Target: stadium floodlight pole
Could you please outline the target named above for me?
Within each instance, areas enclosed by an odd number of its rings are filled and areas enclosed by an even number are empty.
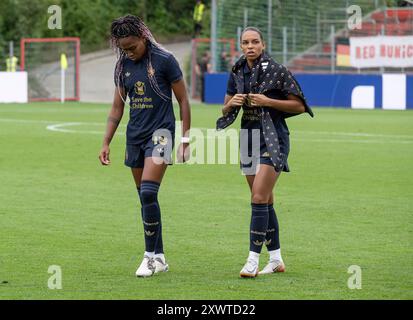
[[[317,26],[316,30],[317,44],[321,46],[321,18],[319,10],[317,13]]]
[[[293,19],[292,36],[292,51],[295,56],[297,50],[296,49],[296,30],[297,24],[296,19],[296,15],[294,15]]]
[[[196,49],[196,43],[194,39],[192,39],[191,42],[191,70],[192,70],[191,74],[190,83],[191,93],[191,97],[194,98],[196,93],[196,69],[195,69],[197,64]]]
[[[331,25],[331,60],[331,73],[335,73],[335,62],[336,64],[335,57],[335,26],[333,25]]]
[[[385,26],[383,23],[381,26],[381,36],[385,36]],[[384,69],[383,65],[381,66],[380,67],[380,73],[384,74],[382,73],[384,73]],[[385,14],[387,14],[387,11],[385,11]],[[387,21],[387,18],[384,20]]]
[[[243,23],[244,29],[247,28],[248,24],[248,8],[244,8],[244,25]]]
[[[288,51],[287,44],[288,46],[287,33],[287,28],[285,25],[283,28],[283,63],[286,67],[288,59]]]
[[[272,48],[272,0],[268,0],[268,40],[267,47],[267,51],[271,56]]]
[[[241,49],[240,42],[242,32],[242,28],[240,27],[238,27],[237,30],[237,42],[236,40],[237,46],[237,51],[239,51],[240,53]]]
[[[10,59],[12,59],[14,55],[14,45],[13,41],[10,41],[9,44],[9,55]]]
[[[213,72],[216,72],[217,60],[217,1],[219,0],[212,0],[211,9],[211,61],[211,67]]]

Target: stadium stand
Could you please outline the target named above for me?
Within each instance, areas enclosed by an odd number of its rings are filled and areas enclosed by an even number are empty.
[[[334,43],[337,45],[349,45],[349,38],[354,37],[384,35],[389,36],[404,36],[413,35],[413,8],[392,8],[388,9],[378,9],[366,15],[363,20],[361,29],[348,30],[348,28],[343,28],[335,32],[334,37]],[[308,72],[331,73],[332,58],[331,45],[331,38],[319,45],[315,45],[302,54],[291,59],[288,63],[292,71],[304,73]],[[352,67],[336,65],[334,70],[344,73],[353,73],[356,69]],[[397,68],[391,68],[394,72],[403,71],[406,73],[413,73],[413,68],[405,68],[401,70]],[[364,73],[383,71],[376,68],[370,68],[363,71]]]

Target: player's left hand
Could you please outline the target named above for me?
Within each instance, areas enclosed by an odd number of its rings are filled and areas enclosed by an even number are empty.
[[[177,161],[178,163],[182,163],[187,162],[190,158],[190,148],[189,143],[181,143],[178,148],[177,153]]]
[[[266,106],[268,103],[268,97],[262,94],[249,94],[248,97],[250,104],[251,107],[257,107]]]

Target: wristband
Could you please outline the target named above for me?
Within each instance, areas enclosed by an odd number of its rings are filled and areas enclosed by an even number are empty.
[[[181,137],[181,143],[189,143],[190,142],[190,138],[188,137]]]

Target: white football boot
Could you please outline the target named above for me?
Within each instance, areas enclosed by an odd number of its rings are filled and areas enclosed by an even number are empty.
[[[139,267],[136,271],[136,273],[135,273],[137,277],[149,277],[153,275],[155,271],[155,263],[154,258],[149,257],[145,255]]]
[[[154,259],[155,265],[155,272],[153,273],[167,272],[169,269],[169,265],[168,265],[165,260],[164,262],[161,258],[157,257]]]
[[[282,261],[278,260],[270,260],[267,265],[263,268],[263,270],[258,273],[261,275],[274,273],[281,272],[285,272],[285,265]]]
[[[240,272],[240,277],[247,278],[252,278],[257,277],[258,273],[258,263],[255,261],[251,259],[248,259],[246,263]]]

